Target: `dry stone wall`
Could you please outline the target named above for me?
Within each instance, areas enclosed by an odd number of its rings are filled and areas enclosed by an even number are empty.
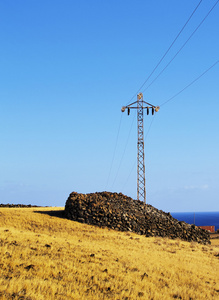
[[[149,237],[153,236],[168,237],[174,239],[179,238],[186,241],[195,241],[199,243],[206,244],[210,244],[210,235],[207,231],[197,227],[194,225],[190,225],[184,222],[180,222],[172,217],[170,213],[166,213],[140,201],[131,198],[120,193],[100,192],[101,193],[81,194],[72,191],[67,200],[65,206],[65,214],[66,218],[83,223],[94,225],[101,227],[107,227],[115,230],[124,231],[129,231]]]
[[[30,205],[20,204],[0,204],[0,209],[1,207],[10,208],[26,208],[35,207],[39,207],[41,206],[34,205],[28,204]]]

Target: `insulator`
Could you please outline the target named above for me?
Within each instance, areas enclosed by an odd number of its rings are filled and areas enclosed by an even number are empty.
[[[152,107],[152,115],[154,115],[154,107]]]
[[[149,107],[147,107],[147,115],[149,115]]]
[[[138,99],[140,100],[143,96],[142,92],[141,94],[140,92],[137,96]]]
[[[130,115],[130,108],[128,106],[128,115]]]
[[[126,108],[124,105],[121,109],[122,112],[124,112]]]

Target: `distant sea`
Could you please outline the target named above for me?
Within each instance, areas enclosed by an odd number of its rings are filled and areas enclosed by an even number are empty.
[[[219,230],[219,212],[182,212],[176,213],[178,212],[174,212],[170,214],[179,221],[183,221],[190,224],[194,224],[197,226],[215,226],[215,232],[218,228]]]

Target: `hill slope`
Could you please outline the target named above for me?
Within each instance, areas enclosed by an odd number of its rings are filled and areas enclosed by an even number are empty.
[[[108,229],[102,229],[97,227],[68,220],[63,218],[64,208],[0,208],[0,299],[80,299],[192,299],[219,299],[219,250],[218,246],[202,245],[194,242],[190,243],[184,241],[158,237],[147,237],[138,235],[131,232],[120,232]]]

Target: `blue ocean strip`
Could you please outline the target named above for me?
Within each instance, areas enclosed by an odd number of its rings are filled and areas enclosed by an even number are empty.
[[[171,215],[179,221],[183,221],[189,224],[194,224],[197,226],[215,226],[215,231],[219,229],[219,212],[172,212]]]

